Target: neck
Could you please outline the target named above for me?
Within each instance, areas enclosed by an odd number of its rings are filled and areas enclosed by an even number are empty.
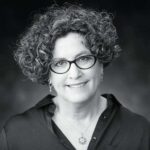
[[[71,103],[67,101],[63,100],[62,100],[57,97],[54,100],[55,105],[56,103],[56,109],[55,113],[56,117],[59,116],[68,120],[75,122],[85,122],[85,124],[91,121],[91,120],[99,111],[103,112],[106,107],[107,103],[106,99],[102,97],[98,96],[97,95],[94,99],[86,101],[82,103]]]

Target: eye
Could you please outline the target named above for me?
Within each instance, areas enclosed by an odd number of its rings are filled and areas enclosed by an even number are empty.
[[[60,61],[55,61],[54,64],[55,67],[62,67],[67,65],[67,61],[65,60],[58,60]]]
[[[77,59],[77,60],[81,62],[85,62],[89,61],[93,59],[93,57],[89,55],[85,55],[87,56],[82,56]]]

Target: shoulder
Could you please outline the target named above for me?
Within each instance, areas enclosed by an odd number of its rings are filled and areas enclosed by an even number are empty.
[[[52,96],[49,95],[45,97],[34,106],[22,113],[16,115],[9,118],[4,127],[6,130],[7,132],[7,129],[12,129],[20,127],[25,127],[25,125],[31,125],[31,123],[39,122],[41,118],[44,119],[44,113],[47,108],[51,102],[51,100]]]
[[[119,111],[119,115],[122,123],[131,127],[138,128],[142,129],[142,130],[146,128],[149,129],[150,132],[150,123],[147,119],[140,115],[131,111],[128,109],[122,106],[121,106]]]
[[[116,98],[114,95],[110,94],[104,94],[103,96],[107,98],[107,100],[111,100],[112,104],[113,102],[114,107],[117,111],[116,112],[115,118],[119,123],[124,130],[131,130],[131,132],[134,131],[136,132],[138,130],[142,132],[145,130],[147,130],[150,134],[150,123],[147,119],[142,116],[138,114],[133,112],[130,110],[126,108],[122,105],[120,103]]]
[[[104,94],[105,97],[109,100],[111,100],[114,106],[117,106],[118,110],[117,114],[119,115],[121,120],[128,123],[129,124],[135,124],[139,123],[140,125],[144,124],[142,125],[150,125],[150,124],[147,119],[142,116],[142,115],[135,113],[122,105],[120,103],[117,99],[113,94]]]
[[[122,138],[123,143],[127,143],[125,142],[128,141],[129,145],[135,146],[142,150],[142,149],[147,150],[150,148],[150,123],[144,117],[133,112],[132,112],[124,107],[121,107],[118,115],[120,118],[120,125],[119,136],[121,140]],[[130,137],[130,141],[128,140]]]
[[[140,149],[149,150],[150,146],[150,124],[148,120],[142,116],[131,111],[120,104],[119,103],[115,97],[113,95],[113,103],[117,105],[116,113],[114,116],[111,127],[112,131],[117,130],[116,138],[114,138],[114,143],[120,143],[122,146],[127,147],[130,149]],[[114,110],[116,108],[115,106]],[[124,148],[119,148],[122,149]],[[111,97],[112,99],[112,96]]]
[[[108,140],[110,136],[111,142],[111,144],[117,147],[117,149],[129,149],[136,150],[134,149],[145,150],[149,150],[150,148],[150,123],[144,117],[129,110],[119,103],[119,101],[111,94],[107,95],[103,95],[107,98],[108,102],[110,100],[112,108],[112,116],[111,121],[108,132],[107,132],[109,136],[107,136]]]

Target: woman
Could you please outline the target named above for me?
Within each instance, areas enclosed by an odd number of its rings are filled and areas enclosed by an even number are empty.
[[[50,91],[53,91],[54,95],[49,95],[46,97],[34,107],[22,114],[16,116],[9,120],[4,127],[1,134],[1,150],[20,150],[75,150],[101,150],[150,150],[150,128],[148,122],[141,117],[128,111],[117,101],[113,95],[109,94],[101,95],[100,90],[101,83],[103,79],[103,72],[105,67],[114,59],[119,56],[120,48],[117,42],[117,34],[110,15],[105,12],[98,12],[88,9],[84,9],[77,6],[69,6],[67,5],[60,8],[56,6],[51,7],[36,20],[21,39],[16,52],[15,53],[15,58],[26,76],[27,76],[33,81],[40,83],[49,85]]]

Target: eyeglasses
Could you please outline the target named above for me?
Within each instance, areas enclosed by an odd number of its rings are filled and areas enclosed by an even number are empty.
[[[53,73],[62,74],[68,72],[70,68],[72,63],[73,63],[80,69],[88,69],[94,66],[96,62],[97,59],[96,56],[90,55],[83,55],[85,56],[81,56],[72,61],[69,61],[65,59],[55,59],[50,63],[50,67],[51,71],[55,72]]]

